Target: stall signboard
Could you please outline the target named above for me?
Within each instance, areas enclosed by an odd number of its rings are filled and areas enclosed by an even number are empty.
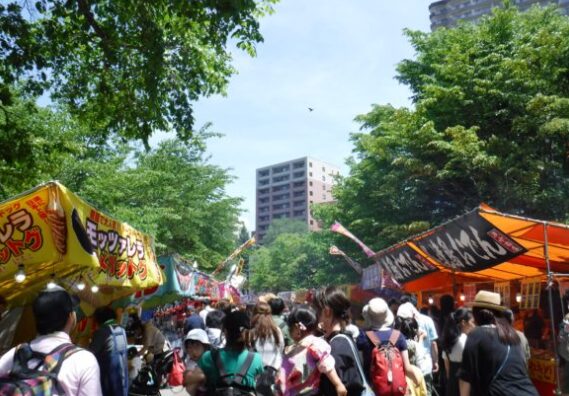
[[[531,278],[525,279],[521,281],[521,290],[522,300],[520,304],[520,309],[538,309],[540,305],[541,280],[538,276],[538,278]]]
[[[432,272],[438,271],[437,269],[429,260],[405,243],[404,243],[378,253],[375,257],[376,262],[384,269],[390,273],[397,282],[402,283],[410,281],[421,277]]]
[[[556,380],[555,372],[556,366],[555,359],[541,359],[531,358],[528,362],[528,371],[529,375],[532,380],[546,383],[551,384],[555,384]]]
[[[463,291],[465,298],[464,302],[467,303],[473,303],[477,292],[476,284],[474,283],[465,283],[463,286]]]
[[[526,252],[527,250],[503,232],[482,217],[475,211],[461,217],[413,239],[414,243],[425,253],[443,266],[462,272],[472,272],[482,270],[504,262]]]
[[[362,289],[367,290],[378,288],[381,288],[382,275],[382,271],[381,266],[377,263],[374,264],[364,269],[363,270],[361,285]]]
[[[44,285],[52,274],[57,278],[63,278],[80,273],[93,284],[140,289],[161,284],[163,280],[153,249],[153,241],[151,237],[101,212],[78,197],[57,182],[50,182],[0,204],[0,287],[14,289],[10,297],[15,299],[20,294],[25,294],[31,287]],[[25,282],[19,286],[11,284],[20,265],[24,267],[27,277]]]
[[[494,292],[500,294],[501,300],[501,304],[504,306],[509,307],[510,305],[510,283],[508,282],[497,282],[495,283],[494,284]]]

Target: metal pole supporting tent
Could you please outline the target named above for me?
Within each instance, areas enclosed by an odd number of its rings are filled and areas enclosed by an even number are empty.
[[[547,232],[548,223],[543,221],[544,235],[544,255],[546,263],[547,269],[547,287],[548,291],[549,307],[551,331],[552,342],[554,354],[555,364],[555,371],[556,393],[557,395],[561,395],[559,369],[559,359],[556,340],[556,332],[554,319],[553,296],[553,274],[551,270],[549,255],[548,238],[548,230]]]

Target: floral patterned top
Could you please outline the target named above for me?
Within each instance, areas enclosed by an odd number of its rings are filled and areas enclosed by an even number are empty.
[[[287,349],[283,358],[282,368],[279,373],[277,384],[280,389],[280,394],[284,396],[311,395],[317,394],[319,389],[320,375],[327,373],[335,369],[335,361],[331,353],[331,347],[324,339],[309,335],[296,344],[294,344]]]

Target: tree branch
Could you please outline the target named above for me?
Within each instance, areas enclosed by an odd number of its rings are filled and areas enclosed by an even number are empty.
[[[86,21],[88,27],[92,28],[98,38],[99,37],[101,40],[101,46],[104,54],[107,60],[105,63],[106,67],[110,66],[110,64],[114,59],[114,55],[109,45],[110,40],[108,35],[105,31],[97,22],[94,15],[91,10],[88,0],[77,0],[79,12],[83,15]]]

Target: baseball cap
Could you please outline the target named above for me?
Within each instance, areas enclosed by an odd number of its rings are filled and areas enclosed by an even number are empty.
[[[143,324],[148,322],[152,319],[154,315],[152,310],[143,310],[141,313],[140,319]]]
[[[79,305],[79,297],[69,294],[65,289],[57,285],[49,289],[45,289],[41,291],[34,301],[32,307],[39,334],[45,334],[50,332],[62,330],[66,323],[70,313],[74,311]]]
[[[203,344],[209,345],[210,343],[209,338],[205,330],[201,329],[193,329],[188,332],[184,340],[184,342],[191,341],[197,341]]]

